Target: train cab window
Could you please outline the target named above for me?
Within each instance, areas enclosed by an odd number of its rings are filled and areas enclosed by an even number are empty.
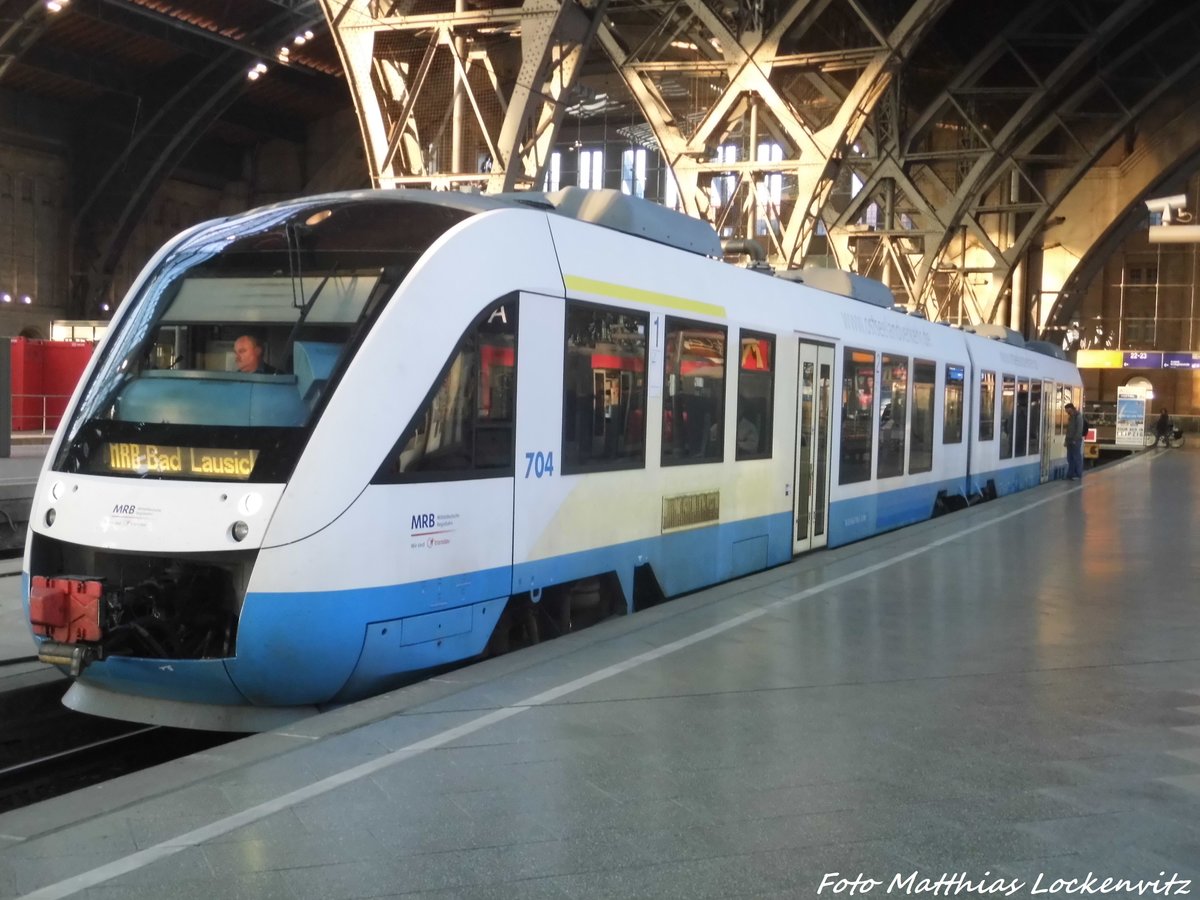
[[[769,458],[772,452],[773,376],[775,340],[772,336],[742,330],[740,337],[740,360],[739,364],[736,439],[736,460]]]
[[[1014,455],[1019,457],[1028,455],[1029,392],[1029,379],[1019,378],[1017,384],[1014,434],[1015,444]]]
[[[907,426],[909,358],[883,353],[880,382],[879,447],[877,474],[879,478],[903,475]]]
[[[667,317],[665,329],[664,384],[662,438],[662,465],[719,462],[723,459],[725,389],[725,364],[727,333],[725,327]]]
[[[979,412],[978,435],[979,441],[989,441],[994,439],[994,430],[996,377],[995,372],[987,371],[982,371],[980,375],[979,394]]]
[[[876,355],[872,352],[847,347],[844,351],[843,368],[841,431],[839,461],[839,484],[849,484],[870,480],[871,468]]]
[[[1040,379],[1034,379],[1030,386],[1029,417],[1029,454],[1036,454],[1040,452],[1040,442],[1042,418],[1044,414],[1042,408],[1042,392],[1043,386]]]
[[[645,466],[645,429],[648,314],[568,301],[566,309],[566,321],[563,418],[563,473],[567,474],[610,469],[640,468]]]
[[[909,474],[932,471],[933,466],[934,403],[937,363],[918,359],[914,361],[913,372],[913,388],[911,422],[911,445],[909,453]]]
[[[945,370],[944,404],[943,417],[943,444],[961,443],[963,431],[963,409],[965,370],[963,366],[947,364]]]
[[[379,481],[436,480],[511,476],[513,471],[513,436],[516,376],[517,302],[513,297],[490,308],[462,337],[432,389],[405,430],[395,450],[381,468]]]
[[[1000,436],[999,459],[1010,459],[1013,455],[1013,448],[1014,426],[1016,403],[1016,376],[1002,375],[1001,407],[1000,416]]]

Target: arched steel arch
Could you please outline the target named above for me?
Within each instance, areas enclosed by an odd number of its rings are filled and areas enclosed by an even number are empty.
[[[1186,85],[1200,62],[1200,4],[1161,0],[1027,0],[985,9],[973,0],[740,0],[733,4],[701,0],[528,0],[520,7],[476,2],[470,9],[424,3],[414,15],[414,0],[321,0],[350,78],[372,177],[377,186],[479,186],[497,190],[541,186],[549,150],[584,65],[594,78],[609,60],[645,119],[645,139],[669,164],[682,209],[712,221],[726,236],[758,239],[776,266],[827,260],[888,281],[902,302],[934,318],[1012,324],[1032,334],[1044,317],[1045,303],[1031,317],[1029,304],[1041,295],[1043,245],[1064,204],[1094,166],[1120,156],[1149,111]]]
[[[212,39],[195,35],[196,51],[210,60],[197,71],[186,70],[162,93],[160,103],[122,144],[93,162],[95,174],[82,184],[81,199],[71,225],[71,257],[80,268],[72,267],[71,302],[76,315],[96,316],[101,303],[108,299],[112,278],[128,240],[158,189],[185,155],[241,94],[251,62],[273,55],[273,49],[290,41],[298,28],[321,21],[315,10],[300,19],[290,4],[281,2],[279,14],[237,43],[221,44],[214,56]],[[109,17],[134,14],[117,7],[105,11]],[[176,29],[171,36],[174,42],[190,40]],[[94,147],[94,152],[103,153],[106,148]]]

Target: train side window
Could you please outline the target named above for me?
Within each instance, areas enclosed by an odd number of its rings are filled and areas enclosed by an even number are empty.
[[[839,455],[839,484],[849,484],[870,480],[871,472],[875,373],[876,356],[874,352],[845,347],[844,351],[840,448]]]
[[[736,447],[735,458],[739,460],[770,458],[772,451],[773,395],[773,376],[775,341],[773,336],[743,330],[740,335],[740,358],[738,380]]]
[[[994,439],[995,396],[996,380],[995,372],[989,371],[982,371],[980,375],[979,398],[979,414],[978,437],[979,441],[989,441]]]
[[[462,337],[435,384],[401,436],[396,448],[381,468],[376,480],[384,482],[442,480],[512,476],[516,372],[517,302],[513,296],[490,308]]]
[[[1043,385],[1041,379],[1034,379],[1030,386],[1029,431],[1029,454],[1038,454],[1040,450],[1041,428],[1043,415],[1042,406],[1042,397]]]
[[[1014,432],[1015,446],[1014,455],[1018,457],[1028,455],[1029,395],[1029,380],[1025,378],[1020,378],[1017,383],[1016,404]]]
[[[954,444],[962,442],[963,428],[963,407],[965,368],[960,365],[946,364],[945,371],[944,404],[943,417],[943,444]]]
[[[907,424],[909,357],[883,353],[881,361],[879,432],[879,452],[876,475],[880,478],[903,475]]]
[[[1003,375],[1002,380],[999,459],[1010,459],[1013,455],[1013,447],[1016,389],[1016,380],[1014,375]]]
[[[934,402],[937,366],[935,362],[917,359],[913,366],[913,389],[911,423],[911,447],[909,453],[909,474],[932,471],[933,466]]]
[[[563,474],[644,467],[648,314],[569,301],[566,306],[563,420]]]
[[[725,389],[725,366],[727,330],[722,326],[667,317],[665,327],[664,384],[662,436],[662,465],[719,462],[723,459]]]

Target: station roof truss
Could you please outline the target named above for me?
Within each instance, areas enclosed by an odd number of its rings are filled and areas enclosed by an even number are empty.
[[[711,221],[725,237],[757,240],[774,266],[834,265],[884,280],[910,309],[943,321],[1016,323],[1040,274],[1038,260],[1072,195],[1097,167],[1123,167],[1153,139],[1147,123],[1164,121],[1163,106],[1200,98],[1200,5],[1169,0],[1015,0],[997,5],[958,0],[243,0],[71,0],[62,14],[48,15],[45,0],[0,0],[0,89],[32,92],[90,109],[86,126],[107,148],[83,175],[75,225],[77,258],[91,260],[99,282],[150,191],[174,170],[233,163],[237,148],[274,137],[297,139],[309,121],[351,104],[357,116],[368,181],[377,186],[491,191],[543,190],[553,152],[602,121],[630,144],[661,155],[681,210]],[[1160,183],[1193,156],[1191,145],[1159,156],[1139,185]],[[1066,291],[1024,327],[1028,334],[1070,313]],[[271,63],[273,76],[249,82],[245,70],[261,61]],[[301,47],[287,42],[307,29],[315,35]]]

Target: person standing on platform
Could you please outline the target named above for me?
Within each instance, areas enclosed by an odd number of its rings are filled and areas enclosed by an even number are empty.
[[[1067,475],[1067,480],[1081,480],[1083,472],[1083,458],[1082,454],[1083,430],[1083,417],[1072,403],[1067,403],[1065,409],[1068,415],[1066,430],[1066,443],[1068,464]]]

